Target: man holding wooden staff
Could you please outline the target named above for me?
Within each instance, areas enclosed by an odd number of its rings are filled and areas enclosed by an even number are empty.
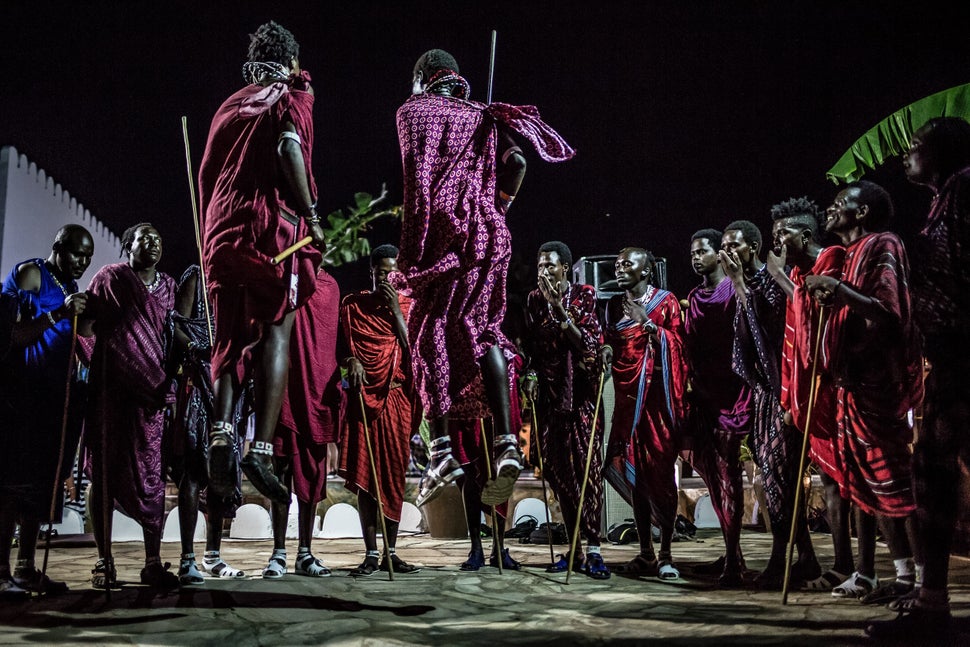
[[[232,488],[233,407],[245,375],[252,371],[256,388],[256,438],[240,465],[257,490],[277,503],[289,504],[289,493],[272,470],[273,441],[289,367],[289,347],[295,312],[307,302],[315,287],[325,237],[315,207],[316,188],[311,169],[313,93],[309,75],[299,67],[299,46],[290,32],[273,21],[260,26],[252,39],[243,72],[247,85],[226,100],[213,118],[199,175],[204,269],[208,279],[216,333],[212,351],[212,371],[215,394],[215,410],[209,450],[210,486],[217,494]],[[283,263],[270,263],[276,255],[308,235],[314,246],[301,248]]]

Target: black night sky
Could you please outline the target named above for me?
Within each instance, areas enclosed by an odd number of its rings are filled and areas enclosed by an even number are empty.
[[[485,98],[490,30],[498,30],[494,99],[531,105],[579,151],[574,161],[550,166],[531,154],[528,176],[509,218],[516,252],[530,263],[537,245],[548,239],[564,239],[577,257],[639,244],[671,259],[670,285],[680,297],[696,282],[685,259],[691,232],[746,217],[770,231],[769,206],[788,197],[806,195],[827,207],[837,189],[823,175],[858,136],[889,113],[926,95],[970,81],[970,2],[918,3],[890,10],[884,2],[473,2],[24,2],[16,0],[0,8],[0,146],[14,145],[117,231],[142,220],[154,221],[166,240],[162,268],[176,276],[196,257],[180,120],[187,116],[195,171],[199,164],[211,116],[224,98],[239,88],[249,32],[271,18],[293,31],[301,45],[301,64],[312,74],[317,97],[315,167],[323,213],[350,203],[356,191],[377,192],[386,181],[392,200],[401,200],[401,169],[393,114],[409,93],[412,64],[424,50],[439,46],[455,54],[477,100]],[[896,163],[870,176],[888,187],[897,201],[897,228],[906,238],[926,211],[929,195],[906,184]],[[361,266],[335,272],[345,291],[361,288]],[[397,228],[385,225],[374,232],[371,243],[396,242]]]

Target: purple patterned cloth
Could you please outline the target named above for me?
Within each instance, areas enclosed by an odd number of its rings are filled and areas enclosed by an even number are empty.
[[[506,279],[511,253],[511,239],[503,210],[496,205],[496,182],[498,127],[502,126],[530,141],[545,161],[566,161],[575,154],[568,144],[541,120],[533,106],[489,105],[430,93],[410,97],[396,112],[404,175],[404,207],[399,262],[413,291],[414,305],[408,322],[416,384],[428,417],[436,418],[446,414],[469,417],[489,415],[477,361],[494,345],[500,346],[510,362],[515,350],[500,328],[506,309]]]
[[[151,293],[127,263],[106,265],[94,276],[88,289],[92,311],[96,314],[95,332],[96,336],[91,369],[91,403],[85,427],[85,447],[91,456],[92,480],[95,487],[101,487],[101,446],[107,447],[106,464],[108,495],[147,530],[160,533],[164,509],[165,477],[162,456],[162,440],[165,407],[174,401],[173,382],[166,372],[166,363],[172,337],[172,319],[176,290],[175,280],[159,271],[159,285]]]

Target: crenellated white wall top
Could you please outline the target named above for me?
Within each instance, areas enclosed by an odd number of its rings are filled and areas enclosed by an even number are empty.
[[[94,240],[95,250],[90,268],[80,282],[82,289],[98,269],[107,263],[115,263],[121,261],[121,242],[118,234],[103,223],[58,182],[12,146],[0,147],[0,263],[0,272],[5,278],[14,265],[28,258],[48,257],[56,230],[67,224],[80,224],[89,230]]]

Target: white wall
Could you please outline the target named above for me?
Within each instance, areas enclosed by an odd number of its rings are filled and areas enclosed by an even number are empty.
[[[94,240],[94,255],[89,269],[79,281],[80,288],[84,289],[97,270],[106,264],[120,262],[121,243],[118,235],[106,227],[52,178],[12,147],[7,146],[0,149],[0,242],[0,282],[4,279],[16,263],[35,257],[45,258],[50,254],[52,242],[58,229],[67,224],[80,224],[89,230]]]

